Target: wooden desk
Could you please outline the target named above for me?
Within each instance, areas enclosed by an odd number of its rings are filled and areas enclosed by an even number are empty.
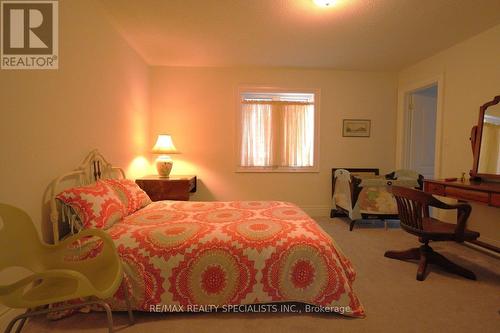
[[[490,182],[473,182],[466,180],[465,182],[457,181],[448,182],[443,180],[424,180],[424,191],[430,193],[441,196],[448,197],[460,200],[470,201],[495,207],[500,207],[500,183]]]
[[[436,195],[453,198],[464,201],[469,201],[494,207],[500,207],[500,183],[492,182],[476,182],[467,180],[463,182],[459,181],[453,181],[449,182],[444,180],[424,180],[424,191]],[[500,249],[496,246],[477,240],[470,242],[476,245],[486,248],[495,252],[500,253]]]

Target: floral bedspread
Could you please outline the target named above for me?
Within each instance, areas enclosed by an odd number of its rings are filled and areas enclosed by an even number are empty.
[[[176,306],[180,309],[190,307],[255,304],[265,304],[279,302],[300,302],[330,308],[341,308],[344,315],[356,317],[364,317],[364,309],[351,288],[356,274],[350,262],[318,224],[299,208],[291,203],[268,201],[196,202],[161,201],[155,202],[123,219],[107,230],[116,244],[126,275],[121,287],[110,302],[114,310],[125,310],[123,287],[128,288],[133,308],[140,311],[154,311],[159,308],[166,309]]]

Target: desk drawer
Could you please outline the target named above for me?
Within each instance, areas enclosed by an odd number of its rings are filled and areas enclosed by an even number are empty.
[[[475,201],[485,203],[489,203],[489,194],[486,192],[467,190],[459,188],[450,187],[446,187],[445,192],[446,196],[452,197],[458,199]]]
[[[436,195],[440,195],[444,196],[445,194],[445,186],[443,185],[427,182],[425,184],[425,191]]]
[[[491,196],[491,200],[490,204],[495,207],[500,207],[500,194],[493,193]]]

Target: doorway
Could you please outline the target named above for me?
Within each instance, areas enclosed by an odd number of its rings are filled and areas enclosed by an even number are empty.
[[[436,167],[436,129],[438,102],[438,83],[433,84],[412,90],[407,92],[405,96],[405,112],[404,137],[403,164],[404,168],[414,170],[421,174],[427,179],[431,179],[437,176],[435,173]]]

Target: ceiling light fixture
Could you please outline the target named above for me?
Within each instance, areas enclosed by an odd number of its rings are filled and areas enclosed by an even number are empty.
[[[322,7],[327,7],[331,6],[335,4],[336,0],[313,0],[316,5]]]

